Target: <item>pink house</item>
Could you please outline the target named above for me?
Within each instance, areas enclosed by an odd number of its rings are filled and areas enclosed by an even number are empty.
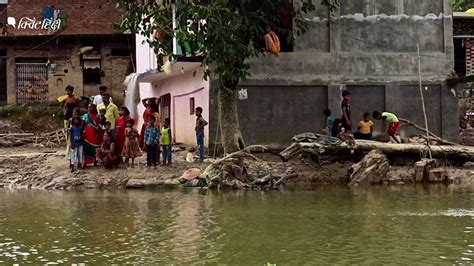
[[[155,53],[146,43],[142,44],[144,36],[136,35],[136,53],[137,71],[140,75],[138,80],[139,82],[140,98],[145,99],[151,97],[156,97],[160,99],[160,112],[162,121],[166,118],[170,118],[173,138],[175,142],[187,144],[196,144],[196,137],[194,129],[196,117],[194,113],[194,109],[199,106],[204,109],[203,116],[209,122],[209,81],[204,80],[203,76],[205,68],[200,62],[196,62],[195,58],[188,58],[184,57],[172,63],[171,69],[171,73],[160,72],[156,71],[157,66]],[[144,107],[140,102],[138,105],[138,113],[142,115]],[[205,133],[206,136],[205,143],[206,147],[208,143],[209,130],[206,126]],[[141,117],[138,126],[140,128],[143,122]]]

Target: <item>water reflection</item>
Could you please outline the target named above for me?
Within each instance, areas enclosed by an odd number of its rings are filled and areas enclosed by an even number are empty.
[[[409,264],[413,262],[462,264],[469,263],[474,257],[474,211],[472,203],[474,189],[467,187],[426,186],[378,187],[349,189],[344,187],[327,187],[312,191],[282,191],[278,192],[236,191],[223,192],[190,190],[176,191],[95,191],[75,192],[16,190],[0,190],[0,264],[23,263],[65,263],[120,264],[124,263],[147,264],[165,263],[182,264],[200,263],[215,264],[263,264],[269,262],[293,264],[309,264],[400,263]]]

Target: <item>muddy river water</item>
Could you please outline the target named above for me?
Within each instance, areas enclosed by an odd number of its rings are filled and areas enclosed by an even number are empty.
[[[0,190],[0,264],[30,263],[39,264],[109,264],[113,263],[156,264],[234,264],[261,265],[269,263],[297,265],[306,264],[378,264],[385,263],[408,264],[463,264],[472,263],[474,259],[474,187],[442,186],[431,186],[371,187],[367,188],[325,187],[310,191],[230,191],[220,192],[192,190],[118,191],[92,191],[72,192],[64,191]]]

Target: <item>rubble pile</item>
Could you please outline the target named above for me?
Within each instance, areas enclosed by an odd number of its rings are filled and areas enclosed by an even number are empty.
[[[45,147],[49,148],[58,147],[64,144],[66,140],[63,130],[56,130],[51,132],[34,134],[35,133],[4,133],[0,134],[0,147],[12,147],[23,146],[28,144],[32,144],[38,147]]]

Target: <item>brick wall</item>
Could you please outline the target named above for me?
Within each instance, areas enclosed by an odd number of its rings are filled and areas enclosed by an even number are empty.
[[[64,94],[64,87],[69,84],[75,86],[78,95],[89,97],[98,94],[98,87],[102,85],[107,86],[115,102],[119,105],[123,103],[123,92],[122,83],[127,75],[133,70],[130,68],[131,62],[131,57],[119,57],[111,56],[111,49],[128,49],[126,36],[118,37],[119,36],[103,38],[101,44],[101,69],[104,73],[100,84],[83,84],[83,71],[80,56],[77,52],[82,45],[80,40],[65,45],[70,57],[66,59],[55,60],[53,57],[50,63],[56,63],[56,74],[50,73],[50,99],[53,100],[58,96]],[[58,79],[62,79],[64,86],[58,86]],[[63,73],[66,68],[68,73]]]
[[[51,64],[55,64],[55,69],[50,68],[48,74],[49,100],[54,102],[58,96],[64,95],[66,86],[71,85],[75,87],[77,96],[84,96],[88,97],[98,94],[98,87],[102,85],[107,86],[115,102],[120,106],[123,102],[123,90],[122,83],[127,75],[133,71],[130,56],[111,56],[112,49],[128,49],[128,42],[134,43],[134,38],[126,35],[111,35],[107,36],[95,37],[100,42],[101,64],[101,69],[103,73],[100,84],[94,84],[92,85],[83,83],[83,70],[81,58],[78,52],[84,43],[81,37],[61,37],[56,41],[52,41],[41,47],[41,50],[29,50],[32,44],[41,43],[43,37],[29,37],[28,40],[20,40],[10,43],[7,47],[7,93],[8,103],[16,103],[16,91],[15,60],[21,60],[24,62],[29,60],[33,61],[37,58],[42,58],[49,59]],[[0,48],[5,46],[0,43]],[[134,55],[134,51],[130,52]]]
[[[120,21],[121,14],[120,10],[116,9],[116,0],[84,0],[80,1],[64,0],[11,0],[8,2],[7,13],[9,17],[16,17],[17,25],[22,17],[36,18],[38,20],[42,20],[43,8],[48,6],[57,9],[66,11],[67,19],[62,34],[109,34],[114,33],[113,24]],[[45,30],[21,29],[9,28],[9,33],[13,35],[45,35],[50,34]]]
[[[4,24],[5,25],[6,25],[7,17],[6,8],[6,4],[0,4],[0,22]]]

